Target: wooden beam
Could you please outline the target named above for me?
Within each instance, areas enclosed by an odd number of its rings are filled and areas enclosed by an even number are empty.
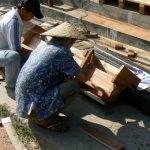
[[[125,1],[127,0],[119,0],[119,6],[120,8],[124,8],[125,6]]]
[[[143,4],[139,4],[139,12],[144,15],[145,13],[145,9],[147,7]]]
[[[49,7],[53,7],[53,0],[48,0],[48,5]]]
[[[81,130],[82,130],[91,137],[102,144],[103,144],[107,147],[112,150],[123,150],[124,148],[124,146],[119,142],[113,138],[112,138],[103,132],[96,129],[88,125],[83,125],[82,127],[81,125]]]

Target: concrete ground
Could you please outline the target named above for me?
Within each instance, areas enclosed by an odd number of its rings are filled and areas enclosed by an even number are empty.
[[[99,149],[103,150],[107,150],[108,148],[91,138],[83,132],[80,128],[81,125],[86,123],[95,128],[105,133],[111,137],[116,139],[124,145],[126,150],[150,150],[150,121],[148,116],[137,110],[126,103],[120,100],[111,108],[106,108],[102,106],[98,103],[91,99],[83,95],[79,95],[76,99],[68,108],[64,113],[64,121],[70,126],[70,130],[66,133],[55,133],[51,131],[37,127],[34,123],[29,123],[29,126],[39,142],[43,150],[86,150],[99,150]],[[14,91],[10,89],[6,86],[5,82],[0,82],[0,103],[5,103],[10,106],[12,112],[15,112],[16,104],[14,97]]]

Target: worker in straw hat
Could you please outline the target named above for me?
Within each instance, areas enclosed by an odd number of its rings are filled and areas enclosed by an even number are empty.
[[[66,105],[72,101],[73,97],[79,92],[80,88],[78,84],[74,79],[75,76],[78,81],[85,82],[87,79],[87,73],[85,78],[85,72],[81,74],[81,70],[79,66],[73,58],[71,53],[70,48],[77,38],[83,40],[86,38],[77,30],[77,28],[70,24],[66,22],[48,31],[43,33],[44,36],[52,37],[52,39],[46,43],[40,43],[37,47],[31,54],[21,70],[19,76],[17,80],[16,88],[15,92],[17,104],[17,114],[22,117],[27,117],[31,118],[32,115],[36,116],[36,122],[39,126],[44,127],[50,130],[61,132],[66,131],[67,127],[58,120],[57,115]]]

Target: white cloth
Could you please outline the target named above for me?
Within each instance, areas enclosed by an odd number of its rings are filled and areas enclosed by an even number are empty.
[[[23,28],[23,24],[20,16],[17,10],[18,9],[12,8],[12,10],[11,10],[5,14],[3,18],[0,21],[0,50],[5,50],[10,49],[8,50],[13,50],[17,51],[20,50],[21,37]]]

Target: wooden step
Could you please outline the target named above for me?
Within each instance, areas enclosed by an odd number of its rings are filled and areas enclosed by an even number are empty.
[[[117,31],[121,33],[123,33],[130,36],[142,39],[142,40],[149,41],[150,43],[150,30],[148,29],[141,28],[137,26],[127,23],[116,20],[109,18],[99,15],[90,12],[87,17],[84,18],[84,20],[98,25],[101,26],[106,27],[115,31]]]

